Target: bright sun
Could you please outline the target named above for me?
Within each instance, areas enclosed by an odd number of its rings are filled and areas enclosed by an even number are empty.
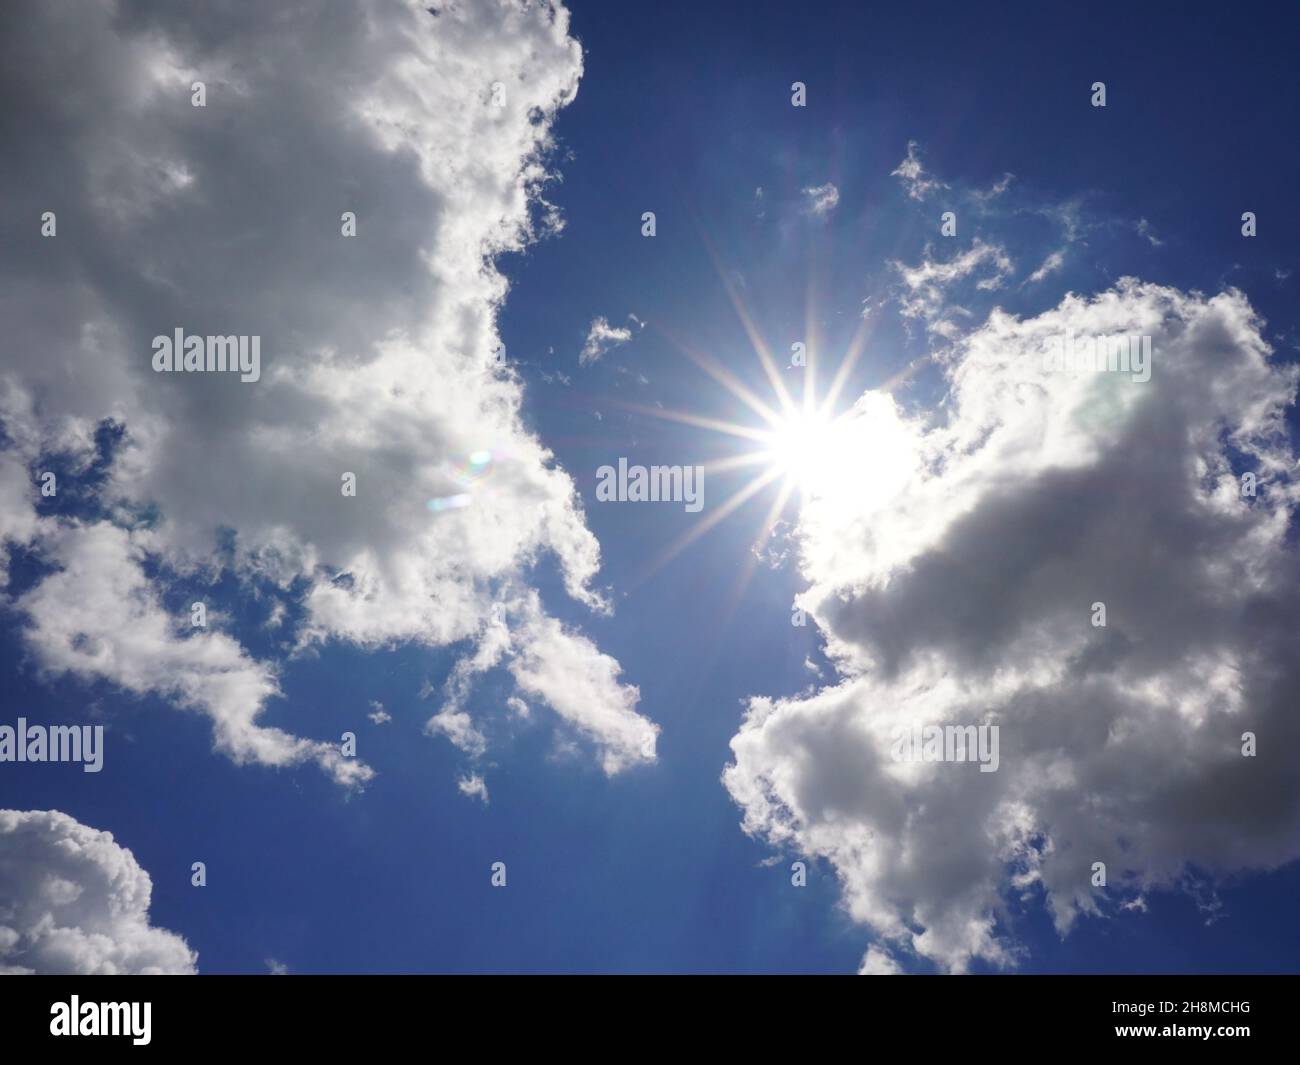
[[[838,473],[843,464],[837,452],[837,437],[844,434],[837,433],[834,421],[819,413],[797,413],[788,417],[768,435],[767,452],[773,466],[807,494],[819,494]]]
[[[754,560],[793,499],[800,510],[812,504],[820,515],[840,509],[863,513],[894,504],[920,468],[921,442],[915,427],[901,415],[891,391],[911,374],[910,366],[876,388],[860,392],[848,409],[836,414],[838,402],[870,333],[866,316],[844,350],[828,387],[818,387],[816,364],[808,351],[806,361],[782,368],[758,331],[752,316],[722,269],[718,272],[746,331],[771,391],[765,396],[710,354],[680,343],[678,348],[755,417],[748,424],[659,406],[628,405],[637,412],[746,440],[750,446],[703,465],[710,478],[740,473],[744,482],[674,541],[646,569],[652,572],[770,485],[776,486],[754,541]],[[752,560],[737,584],[741,589],[753,567]]]
[[[853,503],[859,507],[883,504],[902,490],[914,469],[916,458],[915,441],[906,423],[899,417],[892,398],[886,393],[867,391],[847,413],[834,418],[825,409],[787,413],[764,438],[762,450],[756,454],[774,477],[784,477],[787,490],[797,490],[805,502],[818,499]]]

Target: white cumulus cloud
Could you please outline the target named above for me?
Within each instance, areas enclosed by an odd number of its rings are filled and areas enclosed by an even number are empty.
[[[0,973],[85,975],[106,974],[195,974],[197,956],[178,934],[151,925],[149,915],[152,881],[128,850],[117,844],[111,834],[90,827],[61,812],[0,810]]]
[[[750,834],[829,861],[838,872],[849,913],[875,933],[862,971],[878,973],[917,956],[953,972],[976,961],[1012,967],[1023,954],[1008,897],[1041,898],[1062,936],[1083,916],[1103,918],[1158,890],[1181,886],[1193,867],[1213,878],[1279,866],[1300,856],[1300,785],[1293,758],[1300,736],[1293,695],[1300,683],[1300,573],[1287,536],[1298,493],[1283,411],[1295,400],[1297,369],[1273,362],[1260,322],[1243,294],[1232,289],[1211,297],[1127,279],[1090,299],[1070,295],[1038,317],[1022,319],[997,311],[960,342],[947,364],[947,401],[929,417],[910,416],[883,393],[867,393],[846,419],[837,451],[877,457],[806,505],[797,532],[807,590],[798,601],[818,625],[839,678],[808,696],[752,699],[724,778]],[[1137,384],[1125,373],[1045,373],[1043,351],[1066,334],[1151,336],[1154,354],[1151,381]],[[928,724],[998,725],[1001,765],[988,774],[969,764],[894,761],[894,729]],[[1092,887],[1093,862],[1106,863],[1108,887]],[[1242,492],[1241,473],[1249,470],[1260,482],[1255,497]],[[1242,757],[1244,732],[1258,736],[1257,757]],[[1108,608],[1105,628],[1090,623],[1096,601]]]
[[[23,543],[66,569],[40,580],[17,603],[37,667],[165,696],[211,717],[217,748],[237,759],[276,766],[314,760],[343,784],[363,784],[371,770],[322,743],[259,724],[281,663],[257,659],[229,636],[190,632],[161,608],[170,578],[232,575],[243,589],[271,598],[270,623],[282,627],[293,599],[303,618],[287,639],[301,652],[336,641],[376,650],[408,642],[436,649],[477,635],[502,586],[516,586],[543,555],[554,558],[569,596],[589,609],[609,609],[594,585],[600,548],[585,523],[573,481],[521,419],[522,389],[508,358],[499,365],[496,317],[509,287],[494,258],[559,228],[555,208],[545,201],[554,115],[576,95],[583,59],[562,5],[502,0],[446,5],[377,0],[329,9],[264,5],[198,10],[103,1],[77,7],[21,2],[8,10],[0,50],[0,93],[24,104],[7,112],[6,143],[26,166],[0,170],[0,240],[13,252],[0,259],[0,424],[0,533],[6,548]],[[152,339],[180,328],[191,334],[260,336],[261,380],[248,384],[227,373],[153,373]],[[97,468],[96,431],[110,423],[123,437],[93,488],[68,484],[78,516],[38,516],[32,463],[54,453],[81,471]],[[28,220],[56,209],[59,235],[45,240]],[[191,107],[191,81],[206,82],[207,107]],[[342,235],[342,213],[356,214],[356,237]],[[339,491],[346,473],[356,478],[355,498]]]

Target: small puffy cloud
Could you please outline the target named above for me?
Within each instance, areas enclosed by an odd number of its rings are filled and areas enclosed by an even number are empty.
[[[596,745],[604,771],[611,776],[633,765],[650,763],[656,760],[656,744],[659,727],[635,711],[640,690],[619,680],[620,666],[614,659],[600,652],[590,640],[541,612],[533,596],[518,633],[518,651],[508,667],[520,690],[543,701],[586,739]]]
[[[625,343],[632,338],[632,330],[626,327],[612,327],[606,318],[602,316],[592,320],[587,337],[579,357],[580,365],[585,366],[600,360],[608,350],[619,344]]]
[[[869,476],[857,463],[800,512],[796,539],[807,589],[797,600],[817,625],[838,676],[808,695],[752,698],[723,778],[751,834],[834,865],[849,914],[874,932],[863,971],[881,971],[911,955],[958,973],[976,961],[1010,968],[1024,955],[1007,900],[1041,901],[1063,936],[1082,918],[1104,919],[1158,890],[1193,890],[1207,915],[1217,915],[1213,883],[1246,870],[1269,870],[1300,858],[1300,786],[1292,754],[1300,745],[1294,694],[1300,687],[1300,567],[1288,534],[1300,493],[1285,415],[1295,398],[1300,368],[1275,362],[1254,309],[1236,289],[1212,296],[1127,279],[1089,299],[1071,295],[1037,317],[1023,319],[995,310],[944,362],[948,393],[931,415],[911,417],[885,393],[866,392],[842,421],[836,453],[878,456]],[[1000,767],[895,760],[896,731],[929,724],[999,726]],[[1062,336],[1152,337],[1152,377],[1142,384],[1128,374],[1052,372],[1043,355]],[[1094,861],[1108,866],[1107,888],[1091,886]],[[1259,736],[1256,757],[1242,757],[1243,733]],[[1096,601],[1107,606],[1106,627],[1091,624]],[[1243,494],[1241,474],[1258,478],[1257,495]]]
[[[840,194],[838,188],[832,183],[828,182],[820,186],[803,188],[802,193],[807,199],[807,209],[814,215],[821,217],[827,216],[839,204]]]
[[[489,794],[484,778],[476,774],[471,774],[459,778],[457,784],[460,793],[469,797],[480,798],[485,805],[489,802]]]
[[[377,701],[371,701],[370,705],[372,710],[367,716],[371,722],[378,725],[387,723],[392,721],[392,716],[385,709],[382,703]]]
[[[289,975],[289,969],[286,964],[273,958],[267,958],[265,962],[269,975]]]
[[[905,158],[891,174],[899,178],[909,197],[918,200],[924,200],[935,191],[949,187],[942,182],[928,175],[920,161],[917,141],[909,141]]]
[[[117,844],[111,834],[90,827],[61,812],[0,810],[0,973],[84,975],[109,974],[195,974],[197,956],[179,935],[152,925],[148,916],[153,882],[128,850]]]
[[[487,739],[475,726],[470,715],[462,710],[444,708],[426,722],[425,731],[431,735],[442,735],[460,750],[474,757],[480,757],[487,750]]]

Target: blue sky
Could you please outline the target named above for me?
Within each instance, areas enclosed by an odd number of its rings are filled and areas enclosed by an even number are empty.
[[[105,767],[0,764],[0,809],[61,812],[111,836],[153,883],[144,923],[183,938],[200,972],[852,972],[866,965],[906,972],[1295,972],[1299,940],[1293,668],[1296,610],[1288,474],[1272,470],[1280,532],[1258,542],[1227,518],[1221,542],[1155,485],[1206,425],[1220,433],[1231,476],[1294,455],[1296,423],[1286,377],[1242,356],[1257,333],[1279,368],[1297,364],[1294,97],[1296,21],[1274,8],[1047,11],[1026,4],[979,12],[968,5],[615,5],[572,0],[567,28],[533,12],[517,26],[492,2],[433,16],[426,79],[521,77],[552,135],[542,187],[518,181],[526,116],[504,133],[440,125],[447,98],[378,93],[394,117],[423,105],[427,147],[376,148],[331,119],[292,121],[321,106],[319,66],[289,61],[273,76],[253,15],[193,24],[137,4],[102,25],[125,56],[163,35],[176,69],[210,71],[215,114],[234,127],[240,148],[222,164],[223,133],[158,104],[168,136],[155,141],[119,72],[92,69],[76,86],[99,91],[135,157],[181,159],[188,174],[131,216],[121,182],[132,174],[75,120],[49,118],[45,137],[8,115],[34,161],[84,176],[38,190],[32,172],[9,177],[23,256],[4,263],[32,307],[9,338],[3,367],[36,401],[5,400],[6,451],[29,472],[32,519],[6,525],[10,568],[0,635],[0,719],[105,725]],[[1132,472],[1134,526],[1115,529],[1050,443],[999,489],[994,461],[934,490],[968,500],[980,543],[962,519],[805,512],[793,493],[772,536],[761,535],[781,478],[667,558],[756,473],[715,467],[754,444],[656,411],[760,428],[758,416],[683,350],[706,354],[767,403],[776,402],[736,305],[774,353],[779,377],[798,400],[811,374],[786,362],[796,340],[812,351],[819,397],[859,337],[834,415],[874,389],[915,422],[985,403],[976,378],[953,384],[1001,311],[1013,318],[1000,343],[1029,345],[1033,324],[1126,278],[1154,287],[1121,295],[1112,322],[1157,323],[1156,385],[1164,350],[1194,369],[1159,400],[1185,420],[1103,424],[1081,475]],[[186,701],[144,667],[86,662],[58,622],[77,602],[38,594],[51,572],[118,560],[116,539],[82,555],[74,539],[90,526],[126,530],[123,551],[162,613],[182,620],[196,597],[208,604],[231,677],[274,667],[280,694],[261,700],[257,725],[327,746],[350,730],[373,777],[349,781],[320,748],[285,750],[255,731],[242,757],[213,741],[225,694]],[[984,825],[954,826],[977,800],[942,783],[901,803],[931,812],[891,839],[881,791],[858,793],[857,728],[888,699],[968,687],[974,698],[1006,697],[1004,724],[1051,740],[1004,752],[1002,804]],[[440,539],[457,515],[427,513],[430,535],[384,515],[430,493],[378,382],[415,386],[418,371],[377,358],[387,333],[420,320],[451,349],[505,343],[518,424],[506,429],[450,354],[412,423],[440,470],[485,447],[495,460],[468,488],[490,522]],[[1042,544],[1043,512],[1089,529],[1077,568],[1120,620],[1132,575],[1113,544],[1171,563],[1138,621],[1112,622],[1139,657],[1133,672],[1070,673],[1025,717],[1037,632],[1083,642],[1037,600],[1073,592],[1069,550]],[[133,398],[157,384],[133,330],[162,299],[168,326],[183,313],[300,353],[252,419],[230,387],[169,408]],[[621,672],[591,688],[612,707],[635,685],[634,712],[605,709],[595,726],[519,681],[520,661],[547,668],[537,632],[550,618],[580,638],[558,675],[612,658]],[[705,506],[599,503],[596,470],[618,460],[705,466]],[[70,318],[124,323],[102,360],[144,384],[71,384],[18,350],[35,342],[64,363],[86,333],[52,326],[45,298]],[[513,651],[475,676],[461,702],[483,745],[429,730],[455,667],[481,645],[492,600],[508,602]],[[1177,573],[1210,558],[1268,560],[1257,596],[1193,625],[1205,599],[1179,600]],[[559,232],[497,238],[504,299],[473,286],[461,242],[527,216],[503,189],[543,196],[564,218]],[[3,964],[27,968],[172,966],[176,945],[62,953],[22,928]],[[1256,791],[1219,749],[1215,722],[1235,697],[1268,706]],[[1108,838],[1112,885],[1094,913],[1071,910],[1064,856]],[[1159,740],[1115,762],[1091,755],[1079,723],[1109,680],[1105,714]],[[39,840],[13,858],[0,851],[0,883],[34,914],[59,867]],[[878,530],[903,573],[967,561],[956,582],[871,584],[881,573],[853,552],[863,529]],[[541,470],[567,472],[579,502],[534,542],[529,507],[557,483]],[[298,230],[356,202],[365,258]],[[171,285],[160,297],[148,249],[178,224],[211,276],[159,253]],[[387,39],[350,52],[338,93],[397,63]],[[364,519],[336,509],[336,446],[362,473]],[[131,660],[115,643],[154,615],[130,614],[87,630],[114,664]],[[289,100],[257,130],[251,105],[221,112],[224,88]],[[651,760],[618,747],[630,714],[659,728]],[[578,357],[597,318],[631,335],[585,366]],[[60,211],[58,259],[28,231],[47,199]],[[119,224],[147,251],[119,282],[113,265]],[[52,71],[77,55],[75,28],[50,20]],[[301,40],[347,47],[356,28],[309,20]],[[71,98],[33,63],[10,77],[52,101]],[[956,843],[987,831],[1029,823],[1013,850]],[[1249,366],[1217,389],[1204,384],[1219,329],[1224,364]],[[133,940],[90,904],[58,919]],[[871,478],[879,457],[838,454],[840,479]],[[776,701],[780,729],[745,724],[750,699]],[[429,616],[402,583],[436,565]],[[250,280],[231,280],[229,244],[248,239]],[[224,243],[221,206],[259,199],[232,234]],[[115,893],[100,864],[87,871],[86,900]],[[490,527],[519,524],[520,540],[489,554]],[[599,544],[599,572],[583,574],[581,528]],[[124,422],[129,447],[92,433],[109,416]],[[62,498],[41,501],[35,475],[57,470]],[[1162,686],[1150,707],[1128,704],[1147,676]],[[950,280],[927,288],[934,269],[975,253]],[[1179,717],[1199,684],[1221,702]],[[182,439],[188,468],[149,450]],[[156,521],[122,517],[126,502],[159,508]],[[1009,425],[1014,416],[991,406],[968,418]],[[87,607],[138,585],[107,582]],[[1260,410],[1285,407],[1280,440]],[[794,860],[808,862],[807,887],[791,886]],[[190,886],[193,861],[207,863],[207,887]],[[1259,236],[1242,237],[1242,211],[1255,212]],[[956,237],[939,234],[944,210],[957,213]],[[807,84],[807,107],[790,106],[794,81]],[[487,802],[457,788],[481,777]],[[438,168],[459,143],[455,177]],[[373,603],[351,598],[373,576]],[[259,193],[277,172],[289,189]]]

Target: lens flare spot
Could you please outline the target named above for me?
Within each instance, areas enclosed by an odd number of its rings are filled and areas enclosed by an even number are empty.
[[[439,497],[428,500],[427,506],[430,511],[435,513],[467,507],[472,502],[472,498],[469,494],[463,493],[445,497]]]

